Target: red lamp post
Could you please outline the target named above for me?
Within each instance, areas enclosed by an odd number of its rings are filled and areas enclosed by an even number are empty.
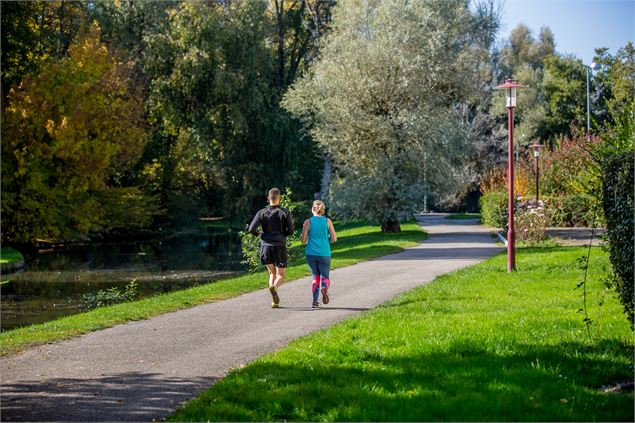
[[[535,143],[529,146],[532,148],[535,160],[535,197],[536,203],[538,202],[539,198],[539,163],[540,149],[544,147],[541,144]]]
[[[508,198],[508,230],[507,239],[508,261],[508,272],[516,271],[515,258],[515,243],[514,220],[514,157],[513,138],[514,116],[514,109],[516,106],[516,90],[519,88],[525,88],[525,86],[518,83],[518,81],[511,79],[506,79],[503,84],[494,87],[497,89],[504,89],[506,96],[506,106],[508,110],[508,175],[509,179]]]

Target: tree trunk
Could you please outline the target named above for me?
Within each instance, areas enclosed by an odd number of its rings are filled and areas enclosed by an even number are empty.
[[[331,160],[328,154],[324,158],[324,164],[320,192],[320,199],[326,199],[330,182],[332,171],[332,165]]]
[[[401,232],[400,224],[398,220],[396,219],[387,219],[386,221],[382,222],[381,228],[382,232],[387,233],[397,233]]]

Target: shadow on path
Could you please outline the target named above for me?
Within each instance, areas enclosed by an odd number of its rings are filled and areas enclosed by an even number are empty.
[[[84,421],[88,418],[92,421],[103,420],[103,415],[114,421],[151,421],[154,417],[158,420],[203,389],[214,383],[217,379],[213,377],[165,377],[155,373],[130,372],[121,374],[109,375],[94,379],[60,378],[53,378],[45,380],[10,382],[4,383],[1,390],[1,421]]]

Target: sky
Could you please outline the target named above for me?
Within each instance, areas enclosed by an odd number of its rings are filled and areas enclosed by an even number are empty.
[[[635,0],[500,0],[503,2],[502,23],[499,39],[508,39],[511,32],[519,23],[523,23],[530,28],[536,37],[539,33],[541,26],[548,26],[553,31],[557,52],[574,54],[589,66],[592,62],[595,47],[608,47],[610,54],[614,54],[629,41],[635,41]]]

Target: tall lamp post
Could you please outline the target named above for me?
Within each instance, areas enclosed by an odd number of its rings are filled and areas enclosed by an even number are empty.
[[[539,197],[539,163],[540,149],[544,147],[541,144],[535,143],[529,146],[532,148],[535,160],[535,199],[536,203],[538,203]]]
[[[508,177],[509,181],[508,196],[508,230],[507,239],[508,261],[508,272],[512,272],[516,269],[515,260],[515,243],[514,220],[514,157],[513,138],[514,116],[514,109],[516,106],[516,91],[520,88],[525,88],[524,85],[519,84],[517,80],[507,79],[503,83],[495,87],[497,89],[504,89],[506,97],[506,106],[508,110]]]

